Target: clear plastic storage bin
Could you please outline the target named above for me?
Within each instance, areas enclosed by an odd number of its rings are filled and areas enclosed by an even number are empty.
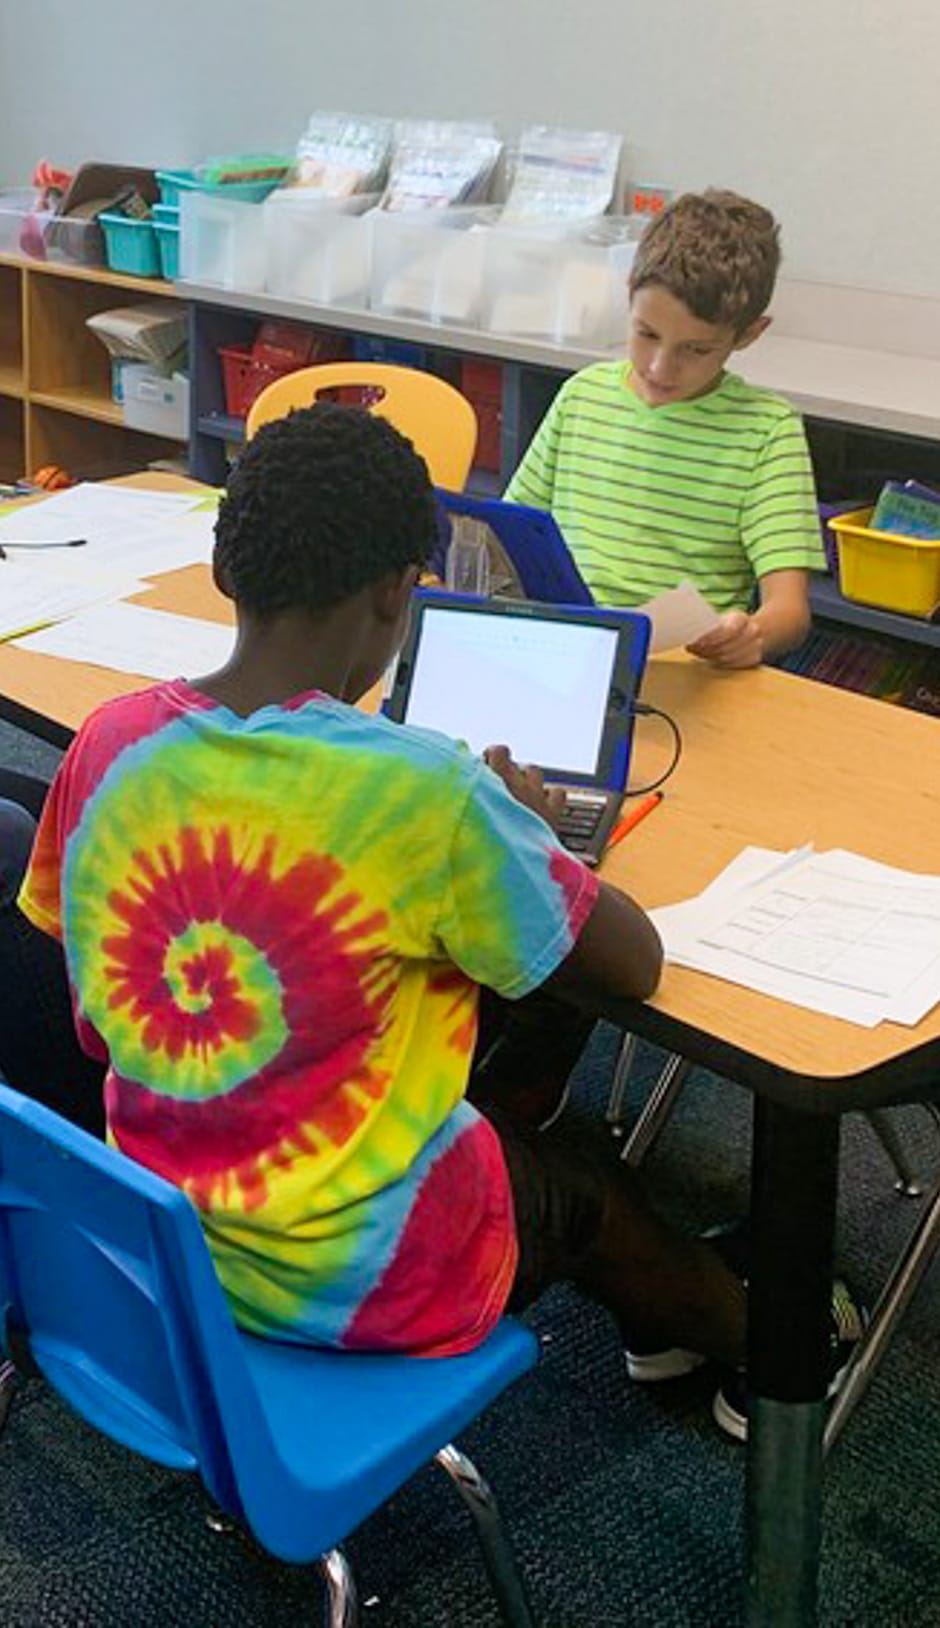
[[[371,301],[373,309],[439,324],[474,328],[479,326],[483,293],[484,246],[488,235],[486,228],[496,215],[493,210],[467,207],[407,213],[375,211],[373,218]]]
[[[259,204],[229,199],[214,193],[193,190],[180,192],[180,274],[183,280],[245,292],[259,292],[265,288],[266,258],[263,211]]]
[[[573,234],[560,234],[556,226],[500,226],[487,234],[483,305],[483,326],[492,332],[564,343],[575,343],[601,349],[624,343],[628,309],[627,280],[637,244],[625,219],[605,217]]]
[[[102,267],[105,263],[105,248],[103,231],[97,220],[77,215],[65,216],[37,209],[39,194],[33,189],[19,189],[0,193],[0,255],[21,256],[41,261]]]
[[[332,198],[299,189],[274,192],[264,205],[268,290],[285,297],[317,303],[364,307],[369,303],[372,230],[371,214],[379,195]]]
[[[39,194],[34,189],[20,189],[0,192],[0,255],[18,256],[23,254],[36,253],[36,248],[42,249],[45,222],[51,216],[35,215]],[[32,216],[31,226],[36,236],[36,245],[32,251],[29,247],[29,234],[24,238],[24,228]]]

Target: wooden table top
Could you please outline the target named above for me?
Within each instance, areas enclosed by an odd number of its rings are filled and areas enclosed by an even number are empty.
[[[642,696],[675,717],[683,731],[684,752],[661,805],[612,851],[601,873],[648,908],[681,900],[701,891],[747,844],[785,850],[811,841],[819,850],[838,847],[912,870],[936,874],[940,860],[940,731],[934,718],[767,668],[738,673],[717,671],[690,657],[675,655],[650,662]],[[915,1028],[885,1023],[872,1030],[812,1012],[687,969],[669,966],[651,1006],[662,1013],[794,1076],[832,1082],[879,1068],[925,1044],[938,1048],[934,1068],[940,1086],[940,1005]],[[665,765],[666,730],[653,718],[638,720],[632,779],[643,784]],[[871,1101],[879,1100],[878,1084],[871,1082]]]
[[[682,654],[652,660],[644,683],[643,698],[672,714],[683,732],[683,755],[660,808],[622,841],[603,865],[603,875],[649,908],[697,894],[748,843],[784,850],[810,841],[820,849],[839,847],[913,870],[936,873],[940,856],[940,731],[932,718],[766,668],[740,673],[720,672]],[[871,1101],[880,1100],[877,1072],[927,1049],[940,1083],[940,1005],[915,1028],[884,1023],[871,1030],[805,1010],[700,973],[669,966],[649,1008],[666,1020],[772,1069],[822,1087],[866,1075]],[[19,707],[73,731],[96,704],[152,681],[40,655],[0,643],[0,694]],[[213,587],[207,567],[195,566],[167,574],[137,600],[150,606],[231,622],[232,608]],[[670,747],[667,729],[653,717],[637,722],[632,780],[642,785],[665,767]],[[149,477],[149,483],[184,484],[173,477]]]

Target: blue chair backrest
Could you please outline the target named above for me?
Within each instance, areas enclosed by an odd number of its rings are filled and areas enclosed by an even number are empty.
[[[21,1333],[38,1368],[83,1417],[120,1442],[167,1466],[198,1471],[220,1504],[233,1514],[243,1514],[231,1448],[232,1441],[251,1442],[251,1457],[269,1462],[276,1458],[225,1297],[219,1284],[194,1208],[181,1190],[0,1083],[0,1345]]]

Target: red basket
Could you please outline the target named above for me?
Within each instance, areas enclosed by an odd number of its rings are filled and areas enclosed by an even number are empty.
[[[298,369],[295,362],[276,363],[257,359],[248,348],[218,347],[222,366],[224,394],[227,415],[237,418],[245,418],[258,395],[272,382]]]

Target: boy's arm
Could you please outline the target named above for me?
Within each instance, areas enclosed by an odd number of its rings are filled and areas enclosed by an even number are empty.
[[[811,620],[807,571],[799,569],[781,569],[762,576],[759,582],[760,606],[753,614],[737,610],[725,613],[720,626],[688,647],[691,653],[725,668],[745,668],[758,665],[764,660],[786,652],[802,642],[809,630]]]
[[[569,954],[543,986],[555,993],[575,999],[614,997],[644,1000],[653,994],[659,982],[663,959],[662,946],[655,927],[640,907],[626,895],[602,882],[595,904]]]
[[[646,999],[655,991],[661,974],[663,955],[658,933],[643,910],[625,894],[602,882],[594,903],[568,955],[542,985],[557,994],[584,999],[611,997]],[[564,793],[546,791],[540,769],[517,765],[505,745],[488,748],[483,758],[516,800],[533,811],[554,828],[563,810]]]

